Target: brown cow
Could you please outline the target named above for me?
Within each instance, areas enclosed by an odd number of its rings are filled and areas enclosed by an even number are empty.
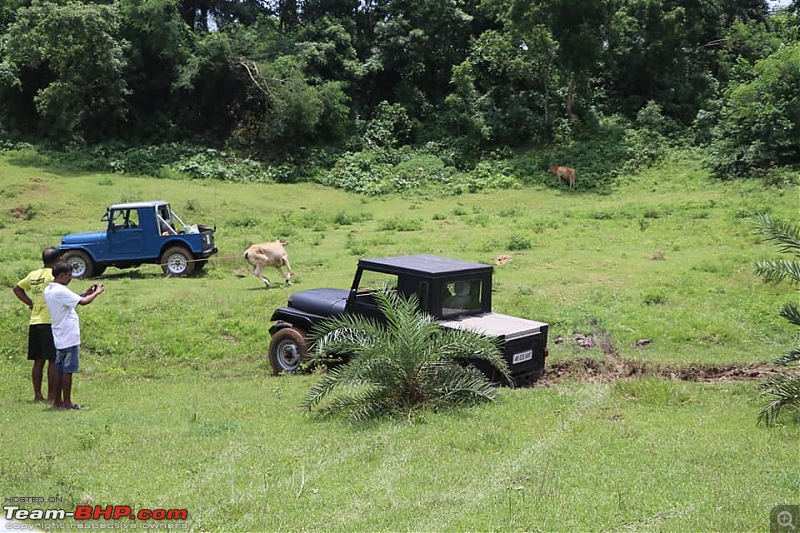
[[[575,169],[570,167],[562,166],[549,166],[547,171],[556,175],[560,181],[564,181],[569,184],[570,188],[574,188],[575,180]]]
[[[286,285],[291,285],[290,277],[292,273],[287,254],[283,246],[288,244],[286,241],[278,240],[271,242],[251,245],[244,253],[244,257],[250,264],[254,266],[253,274],[265,283],[267,287],[270,287],[270,282],[265,276],[261,275],[261,269],[266,266],[274,266],[286,281]],[[281,267],[286,266],[287,271],[285,274]]]

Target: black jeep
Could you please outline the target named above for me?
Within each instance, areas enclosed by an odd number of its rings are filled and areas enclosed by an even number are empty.
[[[326,288],[314,289],[298,292],[290,296],[287,306],[277,309],[270,319],[277,322],[269,329],[272,337],[269,349],[269,358],[274,374],[297,371],[307,358],[309,347],[306,335],[314,325],[337,314],[351,313],[382,318],[374,296],[376,290],[387,287],[407,296],[416,294],[422,310],[434,316],[443,327],[473,330],[498,339],[515,385],[529,384],[544,374],[549,324],[491,312],[493,266],[428,255],[402,256],[359,260],[358,267],[350,290]],[[477,365],[489,378],[498,383],[504,380],[496,368]]]

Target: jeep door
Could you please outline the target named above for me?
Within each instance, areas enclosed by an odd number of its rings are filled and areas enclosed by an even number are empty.
[[[386,320],[379,308],[375,297],[375,292],[383,290],[391,290],[396,291],[398,284],[398,275],[368,270],[359,270],[356,275],[350,293],[347,304],[347,312],[358,314],[363,316],[375,318],[381,321]]]
[[[108,237],[112,254],[116,258],[142,257],[141,256],[145,246],[145,231],[142,226],[139,210],[134,208],[110,211],[109,222]]]

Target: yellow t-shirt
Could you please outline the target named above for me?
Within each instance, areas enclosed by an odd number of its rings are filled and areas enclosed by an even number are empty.
[[[52,269],[48,267],[32,271],[16,285],[22,288],[33,302],[33,307],[31,311],[30,325],[43,324],[51,324],[51,316],[43,296],[45,287],[53,280]]]

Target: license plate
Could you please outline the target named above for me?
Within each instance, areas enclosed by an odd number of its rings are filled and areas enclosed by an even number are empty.
[[[515,364],[530,360],[533,358],[533,350],[528,350],[523,352],[517,353],[513,355],[512,364]]]

